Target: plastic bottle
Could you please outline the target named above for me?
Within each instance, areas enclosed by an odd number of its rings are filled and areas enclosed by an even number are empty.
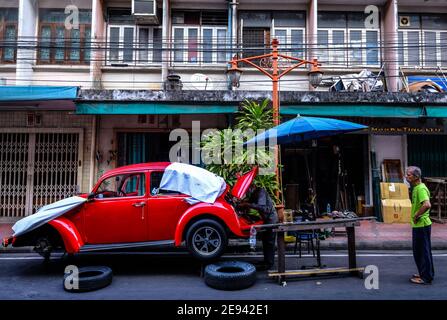
[[[329,203],[327,205],[327,212],[328,214],[332,212],[331,209],[331,207]]]
[[[249,241],[250,247],[251,249],[255,249],[256,247],[256,236],[257,232],[255,228],[252,226],[250,230],[250,236]]]

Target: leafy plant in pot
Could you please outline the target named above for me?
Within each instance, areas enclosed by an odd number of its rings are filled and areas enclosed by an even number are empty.
[[[202,152],[206,161],[206,169],[222,177],[232,186],[236,181],[239,174],[247,172],[255,166],[262,168],[270,167],[274,161],[274,150],[257,148],[255,153],[249,153],[246,148],[236,148],[237,145],[241,146],[244,141],[241,134],[234,134],[234,130],[240,130],[242,133],[251,130],[255,135],[258,130],[266,130],[273,127],[273,113],[270,104],[270,100],[266,99],[260,102],[246,99],[242,102],[235,119],[236,123],[234,127],[208,134],[202,142]],[[281,198],[279,195],[280,190],[275,173],[264,175],[257,175],[253,183],[257,186],[265,189],[273,199],[277,205],[278,216],[280,220],[283,215]],[[211,158],[216,160],[215,162],[209,161]],[[234,141],[230,145],[228,141]]]

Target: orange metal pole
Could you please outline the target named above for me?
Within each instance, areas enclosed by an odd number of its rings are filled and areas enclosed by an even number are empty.
[[[278,40],[273,38],[272,43],[272,80],[273,84],[272,93],[273,115],[273,119],[274,123],[275,126],[279,125],[279,107],[278,84],[279,79],[278,74]]]
[[[279,125],[279,121],[280,113],[278,85],[279,78],[278,63],[278,40],[273,38],[272,43],[272,97],[273,117],[274,125],[277,126]],[[282,192],[280,183],[279,170],[278,166],[279,164],[279,147],[277,144],[275,147],[275,168],[276,178],[279,189],[276,194],[277,198],[281,197],[280,196],[280,192]],[[283,215],[281,210],[281,214],[278,215],[280,220],[283,219],[282,215]],[[282,199],[280,203],[282,204]]]

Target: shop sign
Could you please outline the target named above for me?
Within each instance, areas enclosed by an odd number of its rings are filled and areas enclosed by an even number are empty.
[[[444,132],[444,128],[442,127],[415,127],[411,126],[393,127],[382,127],[370,126],[369,128],[369,132],[371,133],[382,134],[443,134]]]

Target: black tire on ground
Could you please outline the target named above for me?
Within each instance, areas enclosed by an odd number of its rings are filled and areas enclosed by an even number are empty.
[[[186,236],[186,242],[189,252],[196,258],[202,261],[212,261],[220,257],[224,252],[228,243],[227,233],[221,223],[211,219],[202,219],[204,220],[199,220],[192,224],[187,231]]]
[[[83,267],[79,268],[78,283],[77,289],[74,285],[75,281],[68,277],[73,277],[73,273],[66,273],[64,276],[63,286],[66,291],[71,292],[84,292],[91,291],[103,288],[109,285],[112,281],[113,276],[112,271],[109,267],[103,266],[92,266],[88,267]]]
[[[237,261],[225,261],[208,265],[205,269],[205,283],[210,287],[221,290],[239,290],[247,288],[253,285],[256,280],[256,270],[255,266],[249,263]]]

